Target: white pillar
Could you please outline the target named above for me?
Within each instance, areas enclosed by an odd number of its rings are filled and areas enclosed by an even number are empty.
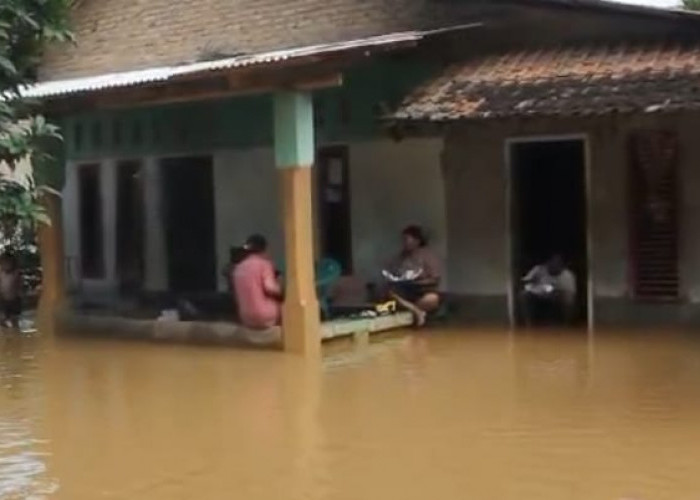
[[[319,356],[321,343],[319,309],[315,286],[314,267],[314,245],[312,207],[312,166],[314,162],[314,140],[313,103],[311,94],[303,92],[281,92],[275,95],[274,105],[275,121],[275,145],[276,161],[282,185],[285,239],[286,273],[286,293],[283,314],[283,333],[285,350],[310,356]]]
[[[74,162],[68,161],[65,167],[65,182],[62,194],[62,209],[64,254],[66,258],[65,267],[67,285],[71,291],[78,288],[82,279],[81,273],[80,224],[79,198],[78,177],[78,167]]]
[[[163,206],[161,171],[157,158],[150,157],[143,160],[143,188],[145,219],[144,236],[144,261],[145,265],[144,288],[148,291],[162,291],[167,290],[168,286],[166,242]]]
[[[113,160],[106,160],[101,165],[101,185],[103,213],[103,244],[105,271],[104,281],[107,288],[115,291],[118,284],[116,256],[117,238],[117,162]]]

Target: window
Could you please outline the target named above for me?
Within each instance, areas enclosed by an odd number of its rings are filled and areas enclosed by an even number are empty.
[[[652,130],[634,132],[630,138],[629,174],[630,204],[630,255],[632,288],[635,298],[642,300],[664,301],[677,299],[680,293],[679,258],[679,206],[678,137],[672,132]]]
[[[96,279],[103,278],[105,273],[103,233],[102,206],[100,164],[80,165],[78,178],[79,186],[79,205],[80,241],[82,277]]]

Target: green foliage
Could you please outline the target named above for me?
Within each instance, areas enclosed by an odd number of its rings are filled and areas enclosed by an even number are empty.
[[[0,229],[5,239],[11,241],[20,238],[24,229],[31,229],[35,223],[50,223],[44,208],[37,198],[40,196],[41,189],[36,189],[31,184],[25,185],[17,181],[6,179],[0,179]]]
[[[53,142],[60,140],[59,130],[36,111],[36,104],[21,97],[21,87],[36,81],[39,63],[47,43],[71,41],[72,36],[67,26],[72,0],[0,0],[0,162],[14,171],[19,162],[28,160],[32,166],[46,165]],[[12,241],[28,226],[49,221],[39,201],[43,188],[34,182],[34,172],[30,172],[26,184],[7,179],[0,180],[0,243]]]
[[[69,0],[1,0],[0,5],[0,89],[4,91],[22,84],[34,81],[43,50],[47,43],[71,40],[71,35],[68,26],[68,22],[71,3]]]
[[[684,9],[696,11],[700,11],[700,0],[682,0],[681,4]]]

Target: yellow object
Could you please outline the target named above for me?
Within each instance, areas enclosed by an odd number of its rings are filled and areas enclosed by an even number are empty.
[[[283,336],[284,346],[286,351],[313,357],[320,357],[321,345],[320,316],[314,276],[313,249],[313,234],[311,210],[312,190],[312,168],[304,166],[279,170],[283,192],[284,220],[287,265],[286,276],[286,293],[282,317]]]
[[[397,309],[397,302],[393,300],[380,304],[377,304],[375,307],[376,312],[379,314],[392,314],[396,313]]]

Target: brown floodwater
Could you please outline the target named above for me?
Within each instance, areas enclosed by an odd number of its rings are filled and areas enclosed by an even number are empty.
[[[0,495],[1,499],[130,500],[201,500],[239,498],[248,500],[525,499],[700,500],[700,334],[658,331],[597,333],[547,332],[510,334],[502,331],[453,330],[384,338],[372,343],[337,343],[327,348],[321,364],[278,353],[73,339],[0,337]]]

